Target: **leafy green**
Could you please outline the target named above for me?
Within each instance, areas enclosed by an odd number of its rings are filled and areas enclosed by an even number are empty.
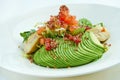
[[[23,42],[27,40],[29,37],[29,36],[35,32],[37,31],[33,29],[29,30],[31,31],[27,31],[20,33],[20,36],[23,37],[24,41],[23,39]]]
[[[86,28],[83,27],[79,28],[75,30],[70,34],[75,35],[76,35],[80,33],[84,33],[85,29]]]
[[[43,33],[44,36],[48,38],[55,38],[59,36],[59,37],[63,37],[65,32],[65,30],[61,30],[63,29],[57,31],[55,30],[50,30],[50,29],[46,27],[46,32]]]
[[[91,22],[87,19],[85,18],[83,18],[79,20],[79,25],[84,27],[88,26],[92,28],[93,27]]]
[[[55,38],[56,36],[56,35],[53,30],[51,30],[47,27],[46,26],[46,31],[41,34],[48,38]]]
[[[103,23],[99,23],[95,25],[93,25],[94,27],[98,26],[103,27],[105,25]]]

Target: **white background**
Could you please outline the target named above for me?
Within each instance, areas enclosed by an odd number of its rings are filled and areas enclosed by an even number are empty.
[[[0,24],[2,24],[14,17],[17,16],[18,16],[29,13],[30,12],[35,10],[39,10],[39,8],[47,6],[61,4],[78,3],[92,3],[108,5],[115,6],[120,8],[120,1],[118,0],[0,0]],[[41,78],[36,77],[21,75],[23,74],[19,74],[12,72],[10,72],[1,68],[0,69],[0,80],[120,80],[120,64],[117,65],[112,67],[103,71],[102,71],[95,73],[87,75],[75,77],[65,78],[58,78],[60,79],[53,78],[55,79]]]

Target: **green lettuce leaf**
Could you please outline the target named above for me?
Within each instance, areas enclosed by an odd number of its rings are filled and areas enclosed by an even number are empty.
[[[91,22],[87,19],[85,18],[83,18],[79,20],[79,25],[84,27],[88,26],[92,28],[93,27]]]
[[[20,36],[23,37],[24,41],[23,39],[23,42],[27,40],[29,37],[29,36],[35,32],[37,31],[33,29],[29,30],[31,31],[27,31],[20,33]]]

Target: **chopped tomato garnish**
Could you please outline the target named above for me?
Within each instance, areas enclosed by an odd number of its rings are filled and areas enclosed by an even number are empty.
[[[57,47],[57,43],[53,40],[49,38],[46,38],[45,41],[45,48],[48,52],[49,51]]]
[[[78,28],[78,26],[71,26],[70,28],[69,26],[69,31],[72,32]]]
[[[48,43],[46,43],[45,46],[46,50],[49,51],[51,50],[51,45]]]
[[[37,34],[41,35],[43,31],[44,32],[46,30],[45,27],[41,27],[37,30]]]
[[[60,21],[64,21],[66,17],[65,15],[60,12],[59,11],[59,15],[58,16]]]
[[[67,29],[68,27],[68,25],[64,23],[61,25],[62,28]]]
[[[101,32],[105,32],[106,31],[104,27],[103,27],[101,31]]]
[[[44,45],[45,43],[45,39],[44,38],[40,38],[40,45]]]
[[[66,17],[64,21],[71,26],[72,25],[77,25],[77,21],[75,16],[72,16],[70,15]]]
[[[81,40],[79,40],[81,39],[75,36],[74,38],[73,36],[73,40],[76,44],[80,43]]]
[[[73,26],[78,25],[78,23],[75,16],[70,15],[69,13],[69,9],[64,5],[60,7],[60,11],[58,16],[60,21],[64,21],[66,23],[71,26],[71,25],[75,25]]]

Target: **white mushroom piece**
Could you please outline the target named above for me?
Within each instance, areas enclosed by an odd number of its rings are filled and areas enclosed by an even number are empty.
[[[110,34],[105,27],[102,27],[98,25],[97,26],[89,30],[90,31],[92,31],[98,39],[100,42],[104,42],[110,38]]]
[[[29,37],[23,44],[23,49],[25,53],[29,54],[35,52],[33,51],[37,51],[35,50],[39,48],[37,46],[39,43],[40,36],[36,33],[38,32],[36,32],[34,33],[30,36]]]

